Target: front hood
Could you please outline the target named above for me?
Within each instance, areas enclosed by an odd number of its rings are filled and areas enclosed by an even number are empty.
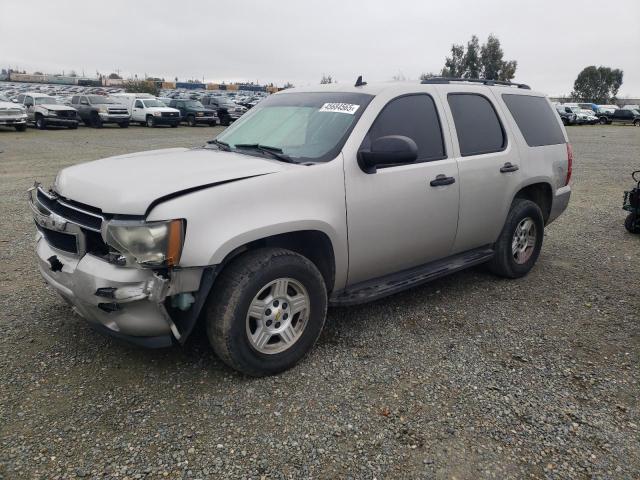
[[[296,167],[273,160],[230,152],[199,148],[195,149],[179,148],[141,152],[112,157],[64,168],[58,175],[54,188],[58,194],[68,199],[99,208],[105,213],[115,214],[144,215],[150,206],[164,197],[173,196],[177,193],[249,177],[273,173]]]
[[[48,110],[55,111],[62,111],[75,110],[75,108],[69,106],[57,104],[39,104],[38,106],[45,108]]]
[[[154,112],[152,111],[167,112],[179,112],[179,110],[169,107],[147,107],[146,109],[149,111]]]
[[[24,110],[22,106],[18,104],[11,102],[6,102],[0,101],[0,110],[10,109],[13,110]]]

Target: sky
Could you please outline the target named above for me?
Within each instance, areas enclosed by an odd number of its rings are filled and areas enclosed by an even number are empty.
[[[416,81],[422,72],[440,72],[452,43],[465,43],[476,33],[482,43],[491,32],[500,39],[506,60],[517,60],[516,80],[551,95],[570,94],[577,74],[588,65],[602,65],[624,70],[624,82],[618,97],[640,97],[640,0],[538,0],[534,1],[472,0],[451,0],[432,2],[421,0],[211,0],[0,0],[0,66],[52,73],[75,71],[88,76],[119,70],[122,76],[137,74],[184,80],[191,78],[213,82],[252,81],[260,83],[307,85],[318,83],[324,73],[338,81],[352,83],[361,73],[366,81],[387,81],[397,76]]]

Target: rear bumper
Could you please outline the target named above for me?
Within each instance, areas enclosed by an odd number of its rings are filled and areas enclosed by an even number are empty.
[[[558,189],[557,189],[554,197],[552,203],[550,214],[546,224],[549,224],[559,217],[566,209],[569,203],[570,198],[571,194],[571,189],[569,185]]]

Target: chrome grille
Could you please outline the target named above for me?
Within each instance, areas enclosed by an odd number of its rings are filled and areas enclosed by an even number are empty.
[[[46,192],[40,187],[38,187],[36,197],[38,202],[48,211],[56,214],[64,219],[81,227],[96,232],[100,232],[104,217],[100,214],[98,209],[94,209],[91,207],[80,207],[74,202],[67,200],[63,200],[52,195]],[[92,213],[89,209],[95,210]]]
[[[19,109],[4,109],[0,110],[0,115],[15,116],[17,116],[23,113],[23,111]]]

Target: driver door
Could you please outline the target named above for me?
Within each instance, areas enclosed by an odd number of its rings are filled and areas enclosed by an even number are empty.
[[[448,256],[454,243],[457,229],[459,197],[458,167],[451,151],[450,140],[444,141],[440,100],[428,94],[421,93],[401,96],[389,101],[376,118],[359,149],[368,149],[376,138],[389,135],[403,135],[415,141],[418,147],[418,159],[412,163],[378,168],[375,173],[365,173],[357,164],[356,159],[352,159],[345,177],[347,208],[349,255],[348,286],[422,265]],[[447,179],[446,185],[431,184],[440,175]]]
[[[132,109],[132,120],[139,122],[144,122],[145,120],[145,112],[143,102],[140,100],[136,100]]]

